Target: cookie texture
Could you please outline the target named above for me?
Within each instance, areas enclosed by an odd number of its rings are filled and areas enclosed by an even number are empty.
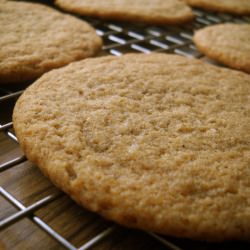
[[[250,73],[250,24],[220,24],[208,27],[198,30],[195,34],[193,38],[194,42],[200,51],[207,56],[224,64],[230,67]]]
[[[185,22],[189,21],[193,18],[193,14],[191,10],[183,1],[177,0],[153,0],[155,1],[147,0],[85,0],[56,0],[56,4],[63,9],[70,12],[107,19],[123,21],[129,21],[136,22],[140,21],[155,24],[176,24]]]
[[[238,1],[232,0],[185,0],[189,5],[207,10],[222,12],[225,12],[238,15],[245,15],[250,14],[250,1],[248,0],[236,0]]]
[[[45,72],[54,68],[58,68],[71,62],[95,55],[100,49],[102,44],[101,40],[96,34],[95,30],[87,23],[71,16],[62,14],[48,7],[41,5],[22,2],[0,1],[0,67],[0,83],[8,83],[25,81],[35,79]]]
[[[209,65],[194,59],[189,59],[175,55],[159,54],[130,54],[120,57],[111,56],[93,59],[87,59],[47,73],[26,90],[15,106],[13,118],[15,131],[21,146],[28,158],[40,167],[44,174],[50,178],[53,183],[62,189],[80,204],[87,208],[121,224],[165,234],[190,238],[217,241],[229,239],[250,239],[250,231],[250,76],[244,73]]]

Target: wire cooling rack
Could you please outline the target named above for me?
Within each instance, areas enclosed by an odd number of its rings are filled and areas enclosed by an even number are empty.
[[[142,232],[137,230],[127,229],[105,220],[94,214],[89,212],[75,204],[67,196],[50,184],[48,180],[28,161],[19,148],[17,139],[12,127],[11,116],[15,102],[24,90],[30,83],[26,83],[19,85],[0,85],[0,195],[0,219],[0,249],[69,249],[73,250],[100,249],[170,249],[174,250],[185,249],[250,249],[248,243],[238,242],[231,242],[216,244],[212,244],[162,236],[149,232]],[[153,51],[179,54],[188,57],[204,58],[197,50],[192,41],[194,30],[213,24],[228,22],[239,23],[250,23],[250,16],[240,18],[225,14],[218,14],[195,9],[195,21],[182,26],[158,26],[101,21],[93,18],[81,18],[88,21],[95,27],[98,34],[103,38],[104,44],[101,54],[106,55],[111,54],[117,56],[131,52],[149,53]]]

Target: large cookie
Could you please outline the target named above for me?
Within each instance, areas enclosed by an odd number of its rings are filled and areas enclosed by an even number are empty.
[[[179,0],[113,0],[69,0],[56,0],[56,4],[63,9],[70,12],[107,19],[123,21],[130,21],[135,22],[139,21],[144,22],[155,24],[176,24],[185,22],[191,20],[193,16],[191,9],[183,2]]]
[[[95,30],[87,23],[71,16],[62,14],[48,7],[42,5],[20,2],[0,1],[0,83],[5,83],[18,82],[30,80],[37,78],[45,72],[62,66],[74,61],[95,55],[101,47],[102,41],[96,34]]]
[[[26,90],[16,104],[13,117],[15,130],[21,146],[28,158],[40,167],[46,176],[83,206],[121,224],[170,235],[209,240],[250,239],[250,76],[244,73],[214,66],[195,60],[174,55],[160,54],[133,54],[120,57],[109,56],[73,63],[63,68],[47,73]]]
[[[195,43],[199,50],[207,56],[220,62],[230,67],[244,71],[250,73],[250,24],[229,24],[221,24],[208,27],[198,30],[195,34],[193,39]]]
[[[187,3],[194,7],[198,7],[203,9],[208,10],[223,12],[227,12],[232,14],[243,15],[250,14],[250,1],[248,0],[185,0]]]

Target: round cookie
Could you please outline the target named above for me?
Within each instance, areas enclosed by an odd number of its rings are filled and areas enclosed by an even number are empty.
[[[21,146],[28,158],[40,167],[44,174],[80,204],[92,211],[124,225],[169,235],[216,241],[228,239],[250,239],[250,123],[250,76],[244,73],[210,65],[194,59],[188,59],[177,55],[157,54],[132,54],[119,57],[108,56],[76,62],[45,74],[24,92],[15,106],[13,118],[15,131]]]
[[[56,0],[56,4],[63,9],[74,13],[108,19],[122,21],[127,21],[138,22],[138,21],[155,24],[176,24],[185,22],[189,21],[193,18],[193,14],[190,8],[183,2],[179,0],[153,0],[155,1],[147,0],[104,0],[84,0],[86,1],[78,0]]]
[[[185,0],[188,4],[194,7],[197,7],[202,9],[214,11],[232,13],[230,14],[245,15],[250,14],[250,1],[248,0],[218,0]]]
[[[95,55],[100,49],[102,44],[101,39],[97,36],[95,31],[89,24],[74,17],[60,13],[48,7],[38,4],[34,4],[22,2],[2,1],[0,3],[0,69],[0,83],[9,83],[20,82],[34,79],[46,72],[54,68],[58,68],[71,62]]]
[[[224,64],[230,67],[244,71],[250,73],[250,24],[232,24],[229,23],[225,24],[220,24],[206,27],[195,32],[193,39],[195,44],[199,50],[207,56]]]

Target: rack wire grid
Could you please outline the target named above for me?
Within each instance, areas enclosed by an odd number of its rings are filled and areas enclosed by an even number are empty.
[[[11,116],[15,102],[22,92],[31,83],[26,83],[19,85],[1,85],[0,90],[0,172],[1,176],[0,183],[0,202],[1,206],[0,215],[0,249],[68,249],[72,250],[101,249],[170,249],[174,250],[185,249],[250,249],[249,244],[242,242],[231,242],[214,244],[162,236],[149,232],[144,232],[137,230],[127,229],[105,220],[75,204],[71,199],[56,188],[28,161],[19,148],[17,139],[12,127]],[[236,17],[226,14],[202,11],[194,8],[195,20],[191,23],[180,26],[161,26],[104,21],[87,17],[80,17],[94,26],[98,35],[102,37],[104,44],[101,55],[111,54],[117,56],[130,52],[149,53],[153,51],[179,54],[187,57],[204,58],[202,54],[198,52],[192,41],[194,30],[213,24],[228,22],[239,23],[250,23],[250,16]]]

